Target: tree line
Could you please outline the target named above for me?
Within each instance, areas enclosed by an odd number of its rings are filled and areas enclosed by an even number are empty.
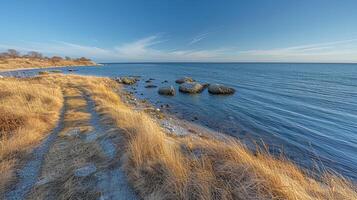
[[[76,58],[72,58],[67,56],[63,58],[64,57],[58,56],[54,56],[50,57],[44,56],[40,53],[35,51],[30,51],[25,54],[22,54],[18,51],[14,49],[9,49],[5,52],[0,52],[0,59],[19,58],[28,58],[32,59],[49,60],[53,62],[58,62],[64,60],[73,61],[86,62],[91,61],[91,60],[85,57]]]

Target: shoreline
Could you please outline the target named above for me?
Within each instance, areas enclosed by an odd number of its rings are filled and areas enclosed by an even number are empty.
[[[132,89],[128,85],[122,84],[121,92],[118,94],[125,103],[132,109],[136,111],[143,111],[151,116],[160,127],[169,135],[177,137],[182,137],[191,136],[203,139],[211,139],[220,141],[224,143],[229,143],[229,141],[234,140],[239,141],[239,143],[254,154],[261,154],[259,153],[267,154],[276,159],[283,157],[286,160],[293,163],[301,170],[315,178],[321,178],[324,172],[315,168],[317,167],[326,168],[326,170],[334,170],[329,168],[318,162],[322,159],[318,155],[314,155],[314,157],[308,158],[304,158],[307,160],[294,160],[294,156],[289,154],[282,146],[267,143],[261,137],[259,141],[252,138],[240,138],[229,133],[219,131],[199,123],[197,120],[193,121],[184,118],[180,118],[174,114],[174,112],[163,104],[159,106],[147,99],[134,93]],[[338,174],[349,180],[354,181],[354,179],[339,172],[336,174]],[[314,166],[310,163],[316,164]]]
[[[125,99],[125,102],[129,104],[133,110],[139,111],[143,111],[153,117],[160,126],[168,133],[177,136],[195,135],[199,137],[212,137],[216,139],[232,138],[232,136],[222,133],[221,133],[197,123],[191,122],[184,119],[180,119],[173,114],[168,112],[163,109],[158,108],[154,105],[148,101],[144,99],[137,99],[134,94],[131,94],[125,87],[122,93],[119,94],[122,99]]]
[[[81,65],[65,66],[53,66],[43,67],[39,67],[23,68],[7,69],[0,69],[0,73],[5,72],[13,72],[27,70],[34,70],[43,69],[60,68],[65,68],[69,67],[67,68],[74,67],[93,66],[104,66],[101,64],[96,64],[94,65]]]

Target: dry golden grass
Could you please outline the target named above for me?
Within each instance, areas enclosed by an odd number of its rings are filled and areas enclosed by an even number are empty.
[[[181,138],[167,135],[152,118],[142,112],[138,112],[125,105],[113,90],[116,83],[107,79],[75,78],[86,88],[96,102],[98,111],[111,119],[113,123],[125,133],[124,145],[126,146],[124,164],[131,183],[139,194],[145,199],[357,199],[357,193],[355,185],[342,178],[327,172],[321,176],[320,180],[314,179],[290,162],[282,158],[275,158],[265,153],[254,154],[236,140],[221,141],[213,138],[202,138],[191,136]]]
[[[39,79],[23,80],[7,78],[5,79],[0,79],[0,159],[0,172],[1,176],[0,183],[0,193],[2,193],[6,184],[7,184],[14,179],[14,170],[19,163],[19,162],[34,145],[39,143],[54,126],[59,117],[60,110],[63,102],[62,93],[59,87],[53,84],[42,84]]]
[[[48,75],[40,78],[43,82],[47,81],[51,84],[63,85],[64,82],[74,87],[79,88],[89,94],[96,103],[96,109],[106,121],[117,127],[123,135],[121,149],[124,167],[130,182],[139,195],[145,199],[357,199],[356,186],[341,177],[327,173],[323,174],[319,180],[313,178],[290,162],[282,158],[275,158],[263,152],[254,154],[236,140],[232,139],[222,141],[208,137],[203,138],[193,135],[182,137],[176,137],[165,133],[152,117],[143,112],[135,111],[123,102],[117,93],[121,88],[116,82],[106,78],[84,77],[80,76]],[[80,101],[76,102],[81,105]]]
[[[6,58],[4,59],[0,59],[0,71],[4,71],[13,69],[34,68],[45,68],[57,66],[73,66],[92,65],[96,65],[96,63],[89,61],[66,60],[64,59],[59,61],[53,62],[50,60],[31,58]]]

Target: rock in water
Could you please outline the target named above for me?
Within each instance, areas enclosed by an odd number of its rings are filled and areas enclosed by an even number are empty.
[[[114,79],[119,83],[125,84],[127,85],[131,85],[135,84],[138,80],[138,78],[132,77],[121,77]]]
[[[174,96],[176,92],[175,91],[174,87],[172,86],[168,86],[170,87],[163,87],[159,88],[158,93],[162,95]]]
[[[220,84],[210,84],[208,87],[208,92],[212,94],[216,94],[227,95],[233,94],[235,93],[235,89],[230,87],[225,86]]]
[[[175,81],[176,83],[180,84],[188,82],[195,82],[195,80],[190,77],[184,77],[182,78],[181,78]]]
[[[204,86],[199,83],[194,82],[194,83],[187,82],[182,84],[181,84],[179,88],[179,90],[180,92],[193,94],[197,93],[201,93],[205,88]]]
[[[158,86],[150,84],[148,85],[146,85],[145,88],[156,88]]]

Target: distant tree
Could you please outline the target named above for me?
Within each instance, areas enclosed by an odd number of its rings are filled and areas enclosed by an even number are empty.
[[[77,61],[81,62],[85,62],[92,61],[90,59],[83,57],[76,59]]]
[[[7,52],[9,56],[9,57],[13,58],[17,58],[20,57],[20,54],[17,50],[13,49],[8,49]]]
[[[35,58],[39,59],[43,58],[43,55],[40,53],[35,51],[31,51],[27,53],[27,57],[31,58]]]
[[[9,54],[6,52],[2,52],[4,53],[0,53],[0,59],[2,59],[9,58]]]
[[[67,61],[72,60],[70,57],[66,56],[65,59],[65,60],[69,60]]]
[[[53,62],[61,62],[59,61],[63,60],[63,58],[58,56],[53,56],[53,57],[49,59]]]

